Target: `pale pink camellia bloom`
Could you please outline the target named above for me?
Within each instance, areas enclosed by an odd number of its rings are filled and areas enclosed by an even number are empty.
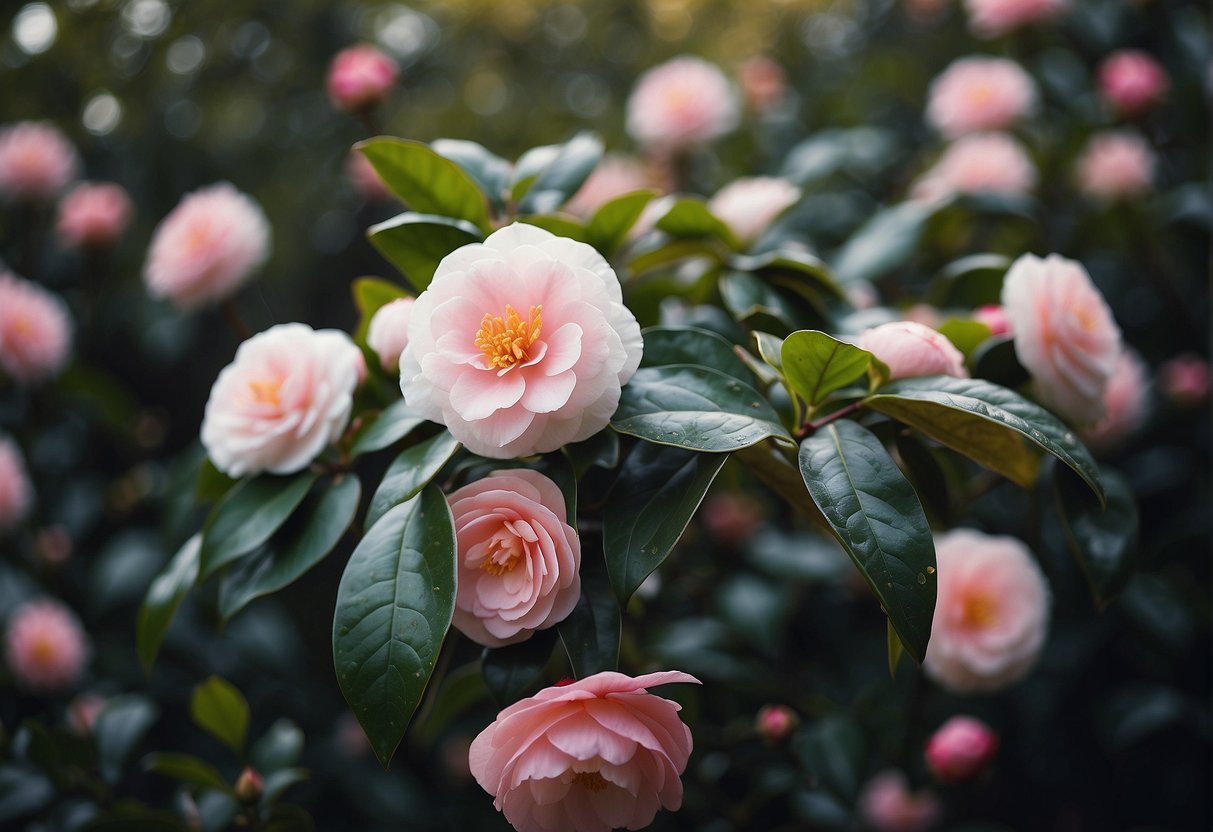
[[[259,204],[229,183],[223,182],[200,189],[185,196],[155,230],[144,270],[145,281],[153,297],[169,299],[184,310],[226,298],[237,290],[265,261],[269,255],[271,228]]]
[[[1098,82],[1101,95],[1119,113],[1129,116],[1135,116],[1147,111],[1165,94],[1171,84],[1165,69],[1149,54],[1139,50],[1125,49],[1112,54],[1101,63],[1098,72]]]
[[[335,56],[329,66],[326,85],[329,98],[334,107],[352,113],[364,112],[382,104],[399,78],[400,70],[398,62],[371,44],[360,44],[342,50]]]
[[[71,318],[62,300],[37,284],[0,271],[0,370],[20,383],[33,383],[55,375],[63,368],[69,357],[72,329]]]
[[[972,319],[987,326],[992,336],[999,337],[1012,334],[1011,324],[1003,307],[998,304],[987,304],[979,307],[972,312]]]
[[[697,57],[681,56],[654,67],[640,76],[627,102],[626,128],[629,135],[643,147],[664,152],[677,151],[708,143],[734,130],[739,122],[739,106],[735,90],[719,67]]]
[[[1149,402],[1150,382],[1149,371],[1141,357],[1134,350],[1123,348],[1104,392],[1104,416],[1095,424],[1079,431],[1082,439],[1092,450],[1107,451],[1119,446],[1129,436],[1142,426],[1146,419]]]
[[[1022,679],[1034,667],[1045,642],[1048,630],[1050,595],[1044,576],[1028,548],[1020,540],[1005,536],[993,536],[969,529],[960,529],[938,536],[935,542],[938,579],[937,598],[929,643],[923,666],[928,676],[953,693],[964,694],[998,691]]]
[[[564,495],[550,478],[529,469],[501,470],[457,490],[448,496],[456,531],[458,555],[457,589],[453,625],[475,642],[492,648],[526,640],[537,630],[550,628],[567,617],[579,601],[581,550],[577,533],[568,523]]]
[[[993,193],[1015,195],[1028,193],[1036,186],[1038,178],[1037,169],[1021,144],[1011,135],[999,132],[967,135],[950,144],[936,163],[917,181],[912,190],[915,200],[932,202],[958,194]]]
[[[619,279],[604,258],[589,245],[556,236],[535,226],[517,223],[495,231],[484,242],[463,246],[442,259],[428,288],[416,300],[409,326],[409,341],[401,357],[401,388],[408,406],[448,427],[453,436],[474,453],[500,459],[553,451],[566,444],[587,439],[607,425],[618,404],[621,388],[638,368],[643,346],[638,323],[623,303]]]
[[[1037,92],[1033,81],[1020,65],[1009,59],[972,56],[956,60],[931,83],[927,113],[928,121],[945,137],[952,139],[971,133],[1006,129],[1035,112],[1037,105]]]
[[[391,192],[371,163],[362,153],[353,150],[348,154],[345,172],[347,177],[364,199],[370,202],[384,202],[393,196]]]
[[[48,203],[76,177],[80,163],[76,149],[60,130],[47,122],[21,122],[0,130],[0,197],[17,202]]]
[[[4,435],[0,435],[0,532],[16,527],[28,514],[33,502],[33,490],[23,458],[15,442]]]
[[[708,203],[709,211],[725,223],[741,243],[748,244],[753,242],[771,226],[772,222],[802,198],[800,189],[786,180],[776,177],[757,176],[737,179],[719,190]]]
[[[1067,11],[1068,3],[1064,0],[964,0],[970,30],[978,37],[987,39],[999,37],[1036,23],[1056,19]]]
[[[1155,154],[1142,136],[1128,131],[1108,131],[1094,134],[1075,163],[1075,179],[1081,191],[1087,195],[1101,201],[1129,200],[1147,193],[1151,188],[1156,162]]]
[[[859,813],[866,826],[878,832],[924,832],[934,826],[940,818],[941,808],[935,797],[926,791],[915,794],[910,791],[903,774],[899,771],[889,770],[877,775],[865,785],[859,799]]]
[[[115,244],[129,225],[133,210],[133,205],[129,196],[123,188],[115,183],[82,183],[71,190],[59,203],[56,230],[59,241],[65,248],[104,248]]]
[[[11,614],[6,635],[6,655],[9,666],[20,687],[39,692],[55,692],[71,687],[80,677],[89,652],[88,639],[74,614],[64,604],[51,600],[37,600],[24,603]]]
[[[500,711],[496,720],[474,739],[469,754],[470,770],[481,787],[494,796],[494,805],[518,832],[604,832],[617,828],[639,829],[651,823],[659,809],[676,810],[681,807],[683,792],[681,778],[692,749],[692,734],[678,716],[679,704],[648,692],[646,688],[672,683],[699,683],[694,677],[679,671],[656,672],[634,677],[607,670],[575,682],[549,687]]]
[[[94,693],[85,693],[77,696],[70,702],[67,709],[66,720],[70,729],[78,736],[85,737],[92,733],[97,717],[108,702],[106,698]]]
[[[342,434],[350,418],[353,394],[365,365],[361,352],[345,333],[335,330],[315,330],[301,323],[279,324],[241,343],[232,362],[221,371],[207,399],[200,438],[214,466],[232,478],[264,472],[287,474],[301,470]]]
[[[409,323],[415,299],[406,297],[394,300],[377,310],[370,321],[367,333],[367,344],[379,357],[382,367],[386,370],[398,369],[400,356],[408,343]]]
[[[913,321],[895,321],[865,330],[860,337],[858,345],[872,354],[889,368],[891,379],[936,375],[945,375],[966,379],[970,376],[964,365],[964,355],[940,332]]]
[[[1167,361],[1159,368],[1158,379],[1159,387],[1163,394],[1176,404],[1185,407],[1196,407],[1208,400],[1211,384],[1210,364],[1200,356],[1193,353],[1186,353]]]
[[[1054,254],[1042,259],[1026,253],[1014,262],[1004,278],[1001,301],[1014,334],[1015,351],[1019,361],[1032,377],[1035,395],[1048,407],[1075,424],[1093,424],[1104,415],[1104,391],[1114,372],[1121,349],[1120,331],[1104,299],[1081,264]]]
[[[620,154],[610,154],[603,159],[564,207],[565,211],[581,218],[588,218],[600,207],[611,200],[629,193],[649,188],[651,183],[645,164],[636,158]]]
[[[778,742],[788,737],[800,722],[797,714],[785,705],[770,704],[762,707],[759,711],[756,718],[756,728],[759,734],[765,739],[772,742]]]
[[[766,56],[758,55],[746,59],[741,65],[739,75],[741,85],[747,105],[754,111],[760,114],[765,114],[775,107],[782,99],[786,90],[786,74],[782,66]]]
[[[950,785],[972,780],[983,772],[995,756],[1000,743],[999,738],[987,724],[973,717],[960,715],[949,718],[928,740],[924,754],[929,770],[938,782]]]

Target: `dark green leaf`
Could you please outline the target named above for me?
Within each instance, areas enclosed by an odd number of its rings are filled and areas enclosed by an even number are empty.
[[[712,214],[705,202],[695,197],[681,197],[675,203],[656,223],[656,228],[674,238],[713,238],[723,241],[732,248],[737,248],[739,244],[729,227],[721,220]]]
[[[450,458],[459,450],[460,444],[445,430],[435,436],[405,450],[392,462],[370,502],[365,519],[364,527],[368,530],[393,507],[412,498],[433,479]]]
[[[137,651],[144,670],[149,672],[169,625],[184,597],[197,580],[202,537],[200,533],[190,538],[175,555],[166,568],[151,584],[139,612],[136,635]]]
[[[195,495],[200,502],[212,502],[222,498],[239,481],[220,472],[208,458],[203,457],[198,473],[195,488]]]
[[[759,275],[768,281],[805,295],[811,302],[818,303],[822,294],[836,298],[845,298],[845,293],[823,261],[805,252],[781,249],[757,255],[736,255],[731,258],[729,264],[732,269]],[[812,289],[811,297],[805,293],[807,289]]]
[[[144,758],[143,766],[146,771],[167,776],[186,784],[228,793],[232,791],[230,786],[213,766],[191,755],[179,753],[153,753]]]
[[[908,651],[920,664],[925,654],[935,606],[936,591],[935,554],[932,534],[916,493],[877,437],[854,421],[843,419],[824,426],[802,442],[799,456],[801,471],[810,495],[831,526],[832,531],[873,590]]]
[[[6,765],[0,768],[0,822],[8,822],[37,811],[49,804],[56,796],[55,788],[48,778],[32,766]]]
[[[621,610],[611,590],[604,563],[598,556],[597,546],[583,541],[583,558],[580,574],[582,586],[581,598],[571,614],[556,627],[576,678],[583,678],[605,670],[617,670],[621,629]],[[592,544],[597,544],[598,540],[591,537]]]
[[[270,728],[251,748],[249,762],[256,770],[264,775],[295,765],[301,755],[304,743],[304,734],[294,722],[285,718],[279,718]]]
[[[707,452],[729,452],[755,444],[770,436],[791,441],[772,406],[750,386],[717,370],[689,365],[641,368],[626,386],[612,423],[616,430],[651,442]]]
[[[1097,606],[1102,609],[1124,589],[1135,572],[1139,527],[1139,518],[1132,487],[1123,476],[1105,468],[1100,472],[1108,503],[1102,510],[1087,490],[1074,478],[1059,470],[1054,480],[1058,511],[1069,546],[1083,571]]]
[[[378,310],[392,301],[410,296],[405,288],[395,283],[376,277],[359,277],[350,285],[355,306],[361,315],[354,339],[360,345],[365,345],[371,319]]]
[[[248,703],[238,689],[225,680],[217,676],[212,676],[195,688],[191,697],[190,714],[195,723],[240,755],[244,750],[250,717]]]
[[[1013,336],[1003,336],[990,338],[976,348],[969,362],[973,377],[984,379],[1007,388],[1014,389],[1026,384],[1030,379],[1030,375],[1019,361],[1015,348]]]
[[[621,603],[625,605],[640,584],[666,559],[681,536],[727,458],[727,454],[702,454],[644,442],[638,443],[626,459],[605,506],[603,521],[604,551],[611,585]]]
[[[880,211],[857,231],[834,257],[834,274],[843,284],[863,281],[871,281],[884,275],[907,262],[914,252],[931,213],[924,205],[914,202],[906,202]]]
[[[394,402],[379,413],[370,417],[357,432],[350,450],[350,456],[355,457],[388,447],[402,439],[427,420],[408,407],[404,400],[400,399]]]
[[[370,227],[367,231],[368,238],[378,251],[407,278],[410,284],[419,292],[427,288],[441,260],[456,249],[482,239],[476,226],[469,222],[437,215],[406,212]]]
[[[598,137],[590,133],[581,133],[562,146],[554,159],[536,176],[535,181],[519,201],[519,212],[525,214],[545,213],[554,211],[562,205],[578,190],[601,160],[603,153],[603,143]]]
[[[453,615],[456,580],[456,550],[453,523],[446,498],[438,488],[431,486],[384,514],[361,541],[348,562],[338,590],[333,628],[333,657],[339,685],[383,766],[387,766],[425,690]]]
[[[263,810],[273,806],[286,790],[290,786],[308,779],[310,775],[306,769],[300,768],[285,768],[273,772],[265,776],[262,796],[259,804]]]
[[[802,185],[824,179],[840,171],[862,174],[874,172],[894,156],[897,141],[892,131],[863,127],[844,129],[826,129],[817,131],[808,139],[795,146],[787,155],[781,175],[796,184]]]
[[[754,380],[753,375],[738,356],[734,346],[717,334],[700,328],[684,326],[659,326],[642,330],[644,349],[640,367],[654,367],[670,365],[699,365],[712,368],[749,384]]]
[[[999,303],[1004,276],[1011,263],[1009,258],[996,254],[977,254],[964,257],[947,265],[933,281],[929,296],[934,305],[941,307],[959,307],[970,308],[982,305]]]
[[[220,616],[226,621],[255,599],[278,591],[293,583],[327,556],[339,542],[352,521],[357,509],[361,493],[360,482],[354,474],[347,474],[339,481],[335,481],[318,494],[310,497],[301,510],[302,522],[265,546],[260,551],[241,561],[223,577],[219,595]]]
[[[608,427],[586,440],[564,446],[563,450],[572,462],[575,478],[579,480],[591,468],[596,466],[612,470],[619,462],[620,444],[618,433]]]
[[[887,654],[888,666],[891,678],[895,678],[898,664],[904,652],[904,646],[895,628],[892,623],[891,619],[886,619]]]
[[[831,716],[820,720],[801,734],[796,741],[797,751],[816,786],[829,792],[847,805],[855,804],[866,770],[866,753],[862,731],[856,723],[847,717]]]
[[[499,207],[503,206],[513,166],[507,161],[497,156],[476,142],[454,139],[439,139],[430,143],[431,148],[441,155],[455,162],[471,177],[493,205]]]
[[[110,784],[116,783],[130,754],[157,718],[159,709],[153,701],[138,695],[130,694],[110,698],[97,716],[92,732],[96,746],[98,767],[103,779]]]
[[[872,360],[871,354],[856,346],[837,340],[822,332],[813,330],[802,330],[793,333],[784,340],[780,353],[783,372],[792,390],[798,394],[812,407],[821,403],[831,393],[855,381],[867,372]]]
[[[517,644],[485,650],[481,662],[485,683],[500,708],[504,707],[537,690],[557,639],[557,634],[554,628],[537,631],[527,640]]]
[[[205,579],[222,567],[266,542],[286,521],[302,501],[318,478],[318,474],[306,470],[291,476],[263,475],[244,480],[231,490],[210,514],[204,527],[199,561],[201,578]]]
[[[701,239],[676,239],[662,242],[656,246],[635,254],[628,264],[634,274],[639,275],[647,272],[672,266],[674,264],[692,257],[706,257],[720,261],[722,254],[720,243]]]
[[[520,156],[514,166],[510,183],[510,198],[516,203],[520,202],[546,167],[550,165],[559,154],[561,149],[561,145],[545,145],[529,149]]]
[[[606,256],[613,254],[625,241],[644,210],[656,195],[655,191],[646,190],[622,195],[608,201],[599,207],[591,217],[586,228],[587,241]]]
[[[1097,467],[1087,450],[1069,429],[1050,413],[1009,390],[982,380],[945,377],[927,377],[897,380],[886,385],[865,402],[868,406],[918,430],[943,444],[1025,487],[1033,484],[1037,471],[1037,460],[1032,447],[1054,455],[1078,474],[1103,502],[1103,492]]]
[[[570,216],[558,214],[538,214],[519,218],[521,222],[541,228],[557,236],[564,237],[582,242],[587,241],[587,234],[585,226],[578,220]]]
[[[491,227],[485,196],[470,176],[458,165],[422,143],[389,137],[377,137],[357,143],[354,147],[365,155],[389,189],[415,211],[468,221],[486,234]]]
[[[780,332],[790,332],[799,328],[797,324],[800,316],[797,310],[785,296],[769,283],[752,274],[744,272],[731,272],[721,277],[719,285],[722,300],[726,309],[740,322],[752,329],[760,328]]]

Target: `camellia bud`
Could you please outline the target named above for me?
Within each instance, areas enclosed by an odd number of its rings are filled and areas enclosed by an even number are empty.
[[[996,753],[999,745],[999,738],[985,723],[975,718],[966,716],[955,716],[943,724],[928,741],[925,751],[925,758],[932,775],[941,783],[950,785],[968,781],[978,776],[988,765]]]
[[[264,789],[264,781],[261,775],[251,767],[245,767],[237,779],[235,786],[235,794],[243,803],[252,803],[260,798]]]
[[[766,740],[773,742],[779,742],[786,738],[796,727],[799,723],[799,717],[789,708],[783,705],[772,704],[761,707],[756,718],[756,727],[759,734]]]

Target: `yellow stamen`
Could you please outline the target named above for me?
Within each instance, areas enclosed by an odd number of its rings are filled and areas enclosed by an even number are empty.
[[[277,406],[280,404],[280,386],[278,382],[271,380],[256,380],[248,382],[248,385],[252,392],[253,399],[256,403]]]
[[[58,651],[56,643],[50,639],[44,638],[40,638],[33,641],[31,645],[30,656],[34,663],[38,665],[48,665],[53,663],[57,657]]]
[[[491,366],[498,369],[505,369],[528,358],[527,351],[539,336],[542,324],[541,306],[532,306],[527,321],[521,320],[513,306],[506,304],[504,318],[485,313],[481,326],[476,334],[475,345],[480,348]]]
[[[592,792],[599,792],[606,788],[607,782],[599,772],[577,772],[572,780],[574,784],[579,785]]]
[[[481,564],[481,569],[492,575],[499,576],[514,569],[521,558],[522,554],[520,541],[512,535],[498,535],[491,544],[491,548]]]
[[[994,623],[997,617],[997,606],[995,598],[987,594],[976,594],[964,599],[962,609],[963,620],[968,626],[982,628]]]

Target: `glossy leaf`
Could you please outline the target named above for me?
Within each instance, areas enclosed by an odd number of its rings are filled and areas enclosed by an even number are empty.
[[[519,202],[519,211],[524,214],[543,213],[554,211],[564,204],[584,183],[602,158],[603,146],[601,139],[591,133],[581,133],[562,146],[553,160],[540,172]]]
[[[515,163],[510,182],[510,197],[516,204],[521,201],[543,171],[560,154],[561,145],[545,145],[532,148],[523,153]]]
[[[402,439],[427,420],[407,406],[404,400],[400,399],[394,402],[377,414],[370,417],[357,433],[350,450],[350,456],[355,457],[391,446]]]
[[[875,280],[905,263],[913,255],[931,213],[929,209],[916,202],[907,202],[879,211],[851,237],[833,259],[834,273],[840,282],[845,283]]]
[[[720,243],[701,239],[675,239],[665,241],[655,246],[636,253],[628,264],[633,273],[637,275],[661,269],[666,269],[681,261],[694,257],[707,257],[719,260],[722,254]]]
[[[625,605],[640,584],[666,559],[681,536],[727,458],[727,454],[704,454],[641,442],[635,447],[625,460],[605,506],[603,520],[604,551],[611,585],[621,603]]]
[[[755,275],[744,272],[731,272],[722,276],[719,283],[721,298],[726,309],[740,322],[750,328],[789,333],[798,329],[799,313],[792,303],[773,286]]]
[[[845,297],[845,293],[825,263],[818,258],[806,252],[789,249],[781,249],[756,255],[734,255],[729,262],[730,268],[755,274],[770,282],[806,296],[811,302],[818,303],[823,295],[841,299]],[[813,289],[811,296],[803,290]]]
[[[734,346],[716,333],[700,328],[685,326],[660,326],[643,329],[644,349],[640,367],[654,367],[670,365],[700,365],[714,369],[747,383],[752,383],[754,377],[738,356]]]
[[[185,784],[227,793],[232,791],[231,787],[214,767],[200,759],[191,755],[179,753],[153,753],[144,758],[143,766],[146,771],[167,776]]]
[[[520,643],[485,650],[482,657],[481,666],[486,685],[500,708],[504,707],[536,691],[557,640],[557,634],[554,628],[536,631],[530,638]]]
[[[353,147],[365,155],[387,187],[414,211],[468,221],[485,233],[491,229],[486,198],[474,181],[461,167],[423,143],[390,137],[376,137],[358,143]]]
[[[1087,450],[1070,430],[1049,412],[1005,388],[977,379],[960,379],[948,377],[927,377],[894,381],[882,387],[865,402],[867,406],[914,428],[956,451],[1026,487],[1034,482],[1037,471],[1036,450],[1048,452],[1059,459],[1081,477],[1102,502],[1103,492],[1097,467]]]
[[[200,575],[204,580],[222,567],[266,542],[287,520],[303,500],[318,478],[315,472],[305,471],[291,476],[262,475],[243,481],[231,490],[210,514],[204,527],[200,555]]]
[[[245,746],[250,716],[249,706],[243,695],[234,685],[217,676],[212,676],[194,689],[190,703],[190,714],[195,723],[233,750],[237,754],[242,754]]]
[[[407,278],[410,284],[419,292],[427,288],[441,260],[456,249],[471,243],[479,242],[482,238],[476,226],[466,221],[436,215],[407,212],[369,227],[367,231],[368,239],[382,255]]]
[[[583,540],[583,556],[581,572],[582,590],[581,598],[571,614],[556,627],[575,675],[579,679],[605,670],[617,670],[621,629],[621,610],[611,589],[603,560],[599,555],[596,539],[591,539],[594,546]]]
[[[124,766],[131,753],[158,717],[160,708],[152,701],[143,696],[128,694],[109,699],[98,714],[91,731],[96,748],[98,768],[105,782],[112,784],[119,780]]]
[[[935,553],[931,530],[915,491],[876,436],[854,421],[843,419],[827,424],[802,441],[799,456],[801,472],[812,499],[825,517],[834,534],[874,592],[906,648],[920,664],[927,648],[936,597]]]
[[[224,576],[219,593],[219,612],[224,621],[229,619],[254,599],[276,592],[292,584],[326,557],[336,546],[350,526],[357,509],[361,493],[360,482],[354,474],[347,474],[307,500],[299,512],[303,518],[296,528],[288,528],[282,539],[274,539],[259,551],[238,563]]]
[[[735,248],[739,245],[730,228],[712,213],[705,202],[695,197],[682,197],[657,221],[656,228],[674,238],[699,238],[708,237],[718,239]]]
[[[688,364],[639,369],[624,390],[612,423],[616,430],[651,442],[707,452],[729,452],[755,444],[769,437],[792,441],[771,405],[749,385],[717,370]]]
[[[459,449],[461,445],[445,430],[435,436],[405,450],[393,461],[375,492],[368,507],[364,526],[368,530],[393,507],[412,498],[425,487]]]
[[[871,363],[871,354],[856,346],[835,339],[825,333],[813,330],[803,330],[792,333],[784,340],[780,353],[783,372],[791,388],[813,408],[824,401],[829,394],[854,382],[866,373]]]
[[[136,631],[137,652],[145,671],[149,671],[159,649],[169,625],[185,596],[197,580],[202,537],[200,533],[190,538],[175,555],[166,568],[151,584],[139,612]]]
[[[1089,492],[1074,478],[1060,470],[1054,480],[1056,503],[1069,548],[1077,560],[1086,578],[1096,605],[1102,609],[1124,590],[1137,568],[1137,551],[1139,528],[1139,516],[1131,484],[1118,473],[1103,468],[1101,475],[1106,495],[1106,508],[1101,509]]]
[[[446,498],[439,489],[431,485],[410,500],[391,509],[368,532],[350,558],[338,588],[333,627],[333,659],[339,685],[383,766],[389,763],[425,690],[453,615],[456,580],[454,527]]]
[[[251,748],[249,762],[256,770],[264,775],[296,765],[304,745],[304,734],[294,722],[285,718],[279,718]]]
[[[989,326],[979,321],[960,318],[953,318],[945,321],[938,327],[938,331],[946,337],[967,358],[972,355],[977,348],[992,335]]]
[[[430,147],[436,152],[458,164],[473,180],[494,206],[503,206],[512,171],[511,164],[476,142],[456,139],[439,139],[430,143]]]
[[[613,198],[600,206],[591,217],[586,227],[587,241],[599,251],[608,256],[614,253],[625,241],[645,209],[656,195],[654,190],[642,190]]]
[[[581,442],[564,445],[563,450],[568,457],[573,467],[574,476],[578,481],[590,468],[597,467],[611,469],[618,465],[620,454],[620,442],[618,434],[608,427],[588,439]]]

